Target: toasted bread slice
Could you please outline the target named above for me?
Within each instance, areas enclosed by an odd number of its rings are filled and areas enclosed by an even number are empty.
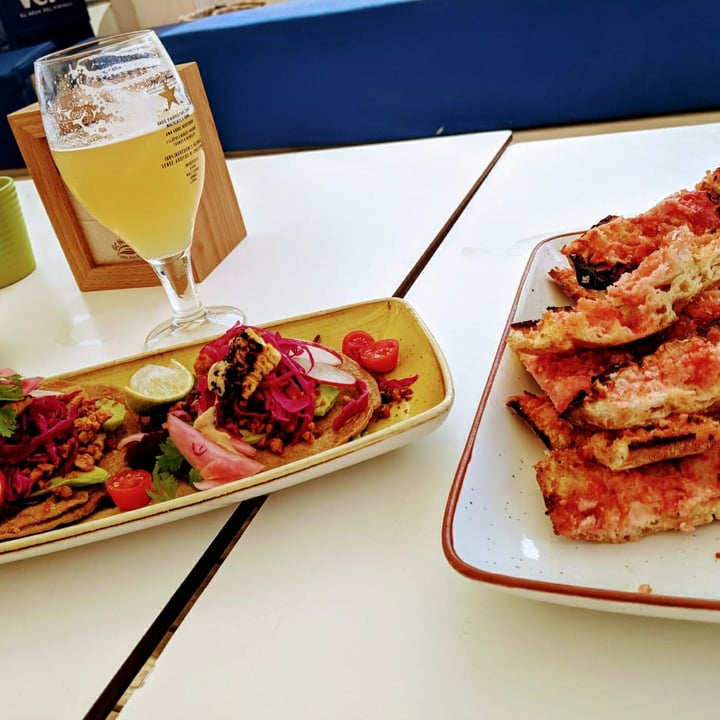
[[[691,414],[711,413],[720,407],[720,342],[699,336],[684,339],[667,341],[655,352],[595,380],[591,392],[578,403],[571,406],[565,413],[566,418],[575,424],[603,429],[614,429],[646,426],[674,414],[682,413]]]
[[[580,298],[599,299],[604,296],[604,290],[597,290],[585,287],[579,283],[574,269],[567,267],[555,267],[550,269],[548,275],[555,284],[571,301],[576,303]]]
[[[578,449],[583,457],[590,458],[613,470],[624,470],[705,452],[720,439],[720,422],[704,416],[675,415],[664,419],[655,425],[624,430],[591,432],[572,424],[560,416],[546,396],[526,392],[507,398],[507,405],[523,419],[549,450]]]
[[[682,310],[682,317],[694,321],[696,328],[704,328],[717,322],[720,317],[720,283],[716,283],[701,292],[689,303]]]
[[[697,236],[684,227],[675,231],[671,239],[659,249],[644,259],[635,271],[623,275],[614,285],[610,286],[602,299],[580,298],[574,308],[550,309],[538,321],[517,323],[510,330],[507,340],[510,347],[516,351],[535,354],[566,352],[583,347],[609,347],[626,344],[651,335],[667,328],[678,319],[678,312],[702,291],[720,281],[720,232]]]
[[[720,438],[720,423],[709,417],[681,414],[667,417],[650,426],[616,431],[603,431],[591,434],[582,445],[582,451],[612,470],[623,470],[635,468],[654,463],[702,453],[710,449]]]
[[[630,347],[616,348],[581,349],[573,353],[534,355],[527,353],[517,353],[518,357],[523,365],[540,387],[548,395],[558,413],[563,413],[578,396],[591,393],[593,381],[604,373],[628,363],[639,356]]]
[[[692,190],[682,190],[667,197],[646,212],[632,217],[608,216],[563,248],[563,252],[573,265],[579,285],[591,289],[603,289],[617,281],[622,274],[634,270],[643,259],[663,245],[671,234],[681,226],[688,226],[692,233],[699,235],[720,227],[719,203],[720,168],[708,173]]]
[[[667,531],[688,531],[713,521],[720,515],[720,485],[718,481],[720,444],[715,443],[709,452],[672,462],[656,463],[632,470],[614,471],[593,460],[583,458],[579,451],[574,449],[554,451],[536,465],[536,476],[555,534],[575,540],[615,543],[637,540],[647,535]]]
[[[578,428],[560,416],[547,396],[524,392],[523,394],[511,396],[506,401],[507,406],[526,422],[548,449],[564,449],[578,446],[584,442],[588,436],[587,432]]]

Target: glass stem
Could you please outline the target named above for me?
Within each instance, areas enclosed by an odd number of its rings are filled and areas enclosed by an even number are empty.
[[[165,258],[148,261],[158,277],[172,307],[175,325],[181,325],[202,319],[207,313],[197,293],[192,272],[190,256],[190,247],[182,253]]]

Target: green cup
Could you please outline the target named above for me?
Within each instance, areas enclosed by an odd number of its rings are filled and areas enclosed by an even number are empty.
[[[30,274],[37,267],[28,235],[27,230],[18,199],[14,181],[11,177],[0,176],[0,288],[13,284]]]

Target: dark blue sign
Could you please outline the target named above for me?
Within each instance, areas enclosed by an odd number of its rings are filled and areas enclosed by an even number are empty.
[[[59,49],[81,41],[93,37],[93,33],[85,0],[0,0],[0,24],[4,35],[3,42],[10,48],[24,47],[47,41],[53,41]]]

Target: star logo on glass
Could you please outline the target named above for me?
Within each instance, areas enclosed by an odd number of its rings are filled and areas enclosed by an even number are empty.
[[[163,90],[159,92],[159,95],[164,98],[167,102],[167,110],[169,110],[173,103],[180,104],[176,97],[176,88],[168,86],[165,81],[163,84]]]

